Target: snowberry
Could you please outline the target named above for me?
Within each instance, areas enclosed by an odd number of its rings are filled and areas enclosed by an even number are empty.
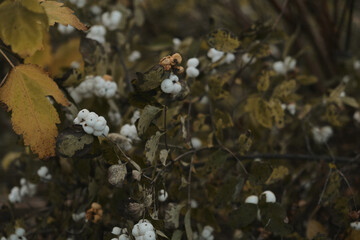
[[[221,61],[221,64],[225,64],[224,63],[228,64],[232,63],[235,59],[236,58],[234,54],[232,53],[228,53],[224,56],[226,57]]]
[[[289,112],[291,115],[295,115],[296,111],[296,103],[291,103],[286,106],[286,107]]]
[[[201,147],[202,145],[202,143],[200,139],[195,137],[192,137],[191,140],[191,144],[193,148],[197,149]]]
[[[128,57],[128,59],[130,62],[134,62],[141,58],[141,53],[139,51],[135,50],[133,51],[132,51]]]
[[[256,58],[251,56],[247,53],[246,53],[244,54],[243,54],[241,58],[244,64],[252,64],[256,62]]]
[[[321,144],[327,142],[329,138],[333,135],[333,131],[331,127],[329,126],[325,126],[320,128],[318,127],[313,127],[312,131],[313,137],[316,143]]]
[[[19,237],[23,237],[25,234],[25,229],[20,227],[18,227],[17,229],[16,227],[15,234]]]
[[[136,110],[133,114],[132,118],[131,119],[131,123],[134,124],[136,123],[134,122],[138,121],[136,120],[140,118],[140,111]]]
[[[212,227],[207,225],[208,226],[205,226],[201,233],[201,236],[206,239],[210,238],[212,234],[212,233],[214,230]]]
[[[291,57],[287,56],[284,60],[285,61],[278,61],[273,64],[273,70],[279,74],[285,75],[287,72],[293,70],[296,66],[296,59],[294,59]]]
[[[126,234],[121,234],[118,239],[119,240],[129,240],[130,239],[128,235]]]
[[[182,41],[178,38],[173,38],[172,43],[173,41],[174,49],[175,51],[179,49],[180,46]]]
[[[211,60],[213,63],[218,61],[224,56],[224,52],[216,50],[215,48],[210,48],[207,54],[208,57],[212,59]]]
[[[182,88],[180,83],[178,82],[173,85],[173,89],[172,93],[175,94],[177,94],[181,92]]]
[[[156,239],[156,236],[153,225],[147,220],[145,218],[144,220],[140,220],[137,224],[135,224],[132,230],[132,234],[135,238],[137,240],[142,240],[140,239],[147,240],[151,240]]]
[[[120,131],[120,134],[132,140],[138,140],[138,136],[136,126],[134,125],[126,124],[124,125],[123,125]]]
[[[90,7],[91,14],[92,12],[94,15],[98,15],[101,14],[102,10],[101,7],[99,7],[98,5],[94,5]]]
[[[38,176],[43,179],[47,180],[51,180],[52,176],[53,175],[49,174],[49,171],[47,167],[45,166],[43,166],[39,168],[37,172]]]
[[[160,202],[165,202],[168,197],[168,193],[163,189],[162,188],[159,192],[158,199]]]
[[[252,196],[248,196],[245,200],[245,203],[256,204],[258,204],[258,196],[254,195],[250,195]]]
[[[86,214],[85,212],[82,212],[78,213],[73,213],[72,216],[73,221],[77,222],[80,221],[80,220],[85,218]]]
[[[198,206],[198,204],[196,200],[192,199],[191,198],[190,204],[191,202],[191,208],[197,208]]]
[[[92,26],[86,36],[86,38],[92,39],[99,42],[99,43],[104,44],[105,42],[105,38],[106,30],[104,26],[100,25],[95,25],[93,26]]]
[[[58,31],[63,34],[69,34],[75,30],[75,28],[70,25],[64,26],[66,25],[58,24]]]
[[[16,186],[17,187],[13,187],[11,190],[10,194],[8,196],[9,201],[12,203],[16,203],[21,202],[20,188]]]
[[[173,85],[174,85],[172,81],[170,79],[166,79],[162,81],[161,86],[161,90],[166,93],[172,93],[173,89]]]
[[[122,18],[122,14],[120,11],[116,10],[109,12],[102,13],[102,23],[110,30],[115,30],[118,26]]]
[[[79,8],[83,8],[86,4],[86,0],[70,0],[70,4],[71,3],[75,5]]]
[[[276,198],[275,194],[271,191],[267,190],[269,191],[264,191],[260,196],[260,197],[265,196],[265,201],[268,203],[274,203],[276,202]]]
[[[199,64],[199,62],[198,58],[191,58],[187,61],[187,65],[188,67],[192,67],[196,68]]]
[[[144,240],[155,240],[156,239],[156,235],[154,231],[147,231],[144,235]]]
[[[352,228],[359,231],[360,229],[360,222],[358,221],[354,222],[351,222],[350,225]]]
[[[186,72],[187,76],[195,78],[200,75],[198,74],[200,73],[198,69],[194,67],[188,67],[186,70]]]
[[[16,234],[12,234],[9,236],[9,240],[18,240],[19,239],[17,235]]]
[[[94,133],[94,129],[90,126],[86,126],[84,125],[82,126],[84,131],[88,134],[93,134]]]
[[[121,228],[119,227],[115,227],[113,228],[111,233],[115,235],[120,235],[121,231]]]
[[[179,80],[178,76],[172,73],[171,73],[169,77],[170,80],[173,81],[178,82]]]

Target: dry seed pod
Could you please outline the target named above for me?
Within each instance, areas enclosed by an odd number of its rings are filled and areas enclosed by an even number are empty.
[[[104,74],[102,78],[106,81],[112,81],[113,80],[112,76],[111,76],[107,74],[105,74],[105,76]]]
[[[180,54],[178,53],[176,53],[171,56],[173,61],[172,62],[171,64],[173,65],[180,64],[182,62],[182,58]]]

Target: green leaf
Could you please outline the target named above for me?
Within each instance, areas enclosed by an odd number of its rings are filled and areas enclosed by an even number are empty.
[[[152,164],[154,164],[155,157],[156,155],[156,151],[158,147],[159,140],[160,138],[163,134],[159,132],[155,132],[157,133],[149,139],[146,143],[145,148],[145,153],[147,161],[151,163]]]
[[[260,203],[259,205],[260,209],[261,221],[263,224],[266,230],[267,230],[280,235],[286,235],[291,233],[292,229],[290,225],[284,222],[286,218],[287,217],[286,212],[279,203]]]
[[[93,144],[94,140],[94,136],[92,135],[87,134],[83,131],[79,129],[64,129],[58,136],[56,142],[56,147],[57,153],[64,157],[68,158],[75,157],[81,157],[87,154],[91,151]]]
[[[269,102],[269,105],[271,109],[272,115],[274,117],[274,121],[277,127],[279,128],[283,128],[284,126],[284,120],[285,114],[283,108],[282,110],[281,101],[278,99],[271,98]]]
[[[249,180],[253,185],[263,184],[268,179],[272,172],[272,170],[268,163],[260,161],[254,161],[251,166]]]
[[[212,47],[220,51],[227,52],[234,52],[240,46],[240,42],[237,36],[225,29],[219,29],[209,34],[208,39],[208,44]]]
[[[273,72],[271,71],[262,71],[261,75],[260,76],[259,80],[257,84],[257,88],[259,92],[263,92],[267,91],[270,85],[270,78],[273,74]]]
[[[230,214],[231,223],[230,224],[235,228],[241,228],[247,226],[253,222],[256,218],[257,216],[257,212],[258,208],[256,204],[252,204],[246,203],[242,205],[236,210],[234,211]]]
[[[136,74],[138,78],[136,82],[135,80],[135,88],[140,90],[141,91],[147,91],[152,90],[160,86],[161,82],[166,78],[166,74],[164,74],[164,70],[162,66],[160,65],[155,65],[155,66],[145,73],[144,74],[139,72],[136,73]]]
[[[248,131],[245,135],[244,133],[240,135],[238,140],[239,142],[240,153],[243,154],[246,152],[248,152],[250,150],[252,143],[251,132],[249,129]]]
[[[292,80],[282,82],[282,83],[277,86],[276,87],[273,92],[273,97],[277,98],[284,99],[289,96],[289,95],[295,91],[296,87],[296,81],[292,79]]]
[[[259,124],[267,128],[271,128],[272,126],[272,112],[270,107],[268,103],[262,99],[259,98],[255,103],[254,107],[254,115]]]
[[[188,240],[192,240],[193,234],[191,226],[191,209],[187,209],[189,210],[187,211],[184,219],[186,235]]]
[[[141,136],[145,133],[148,127],[150,126],[151,122],[161,110],[161,109],[151,105],[146,105],[142,112],[137,126],[140,137]]]
[[[6,0],[0,4],[0,37],[6,45],[11,45],[12,51],[23,57],[30,56],[43,47],[43,37],[48,28],[48,18],[44,10],[40,5],[39,0],[19,0],[15,1],[11,0]]]

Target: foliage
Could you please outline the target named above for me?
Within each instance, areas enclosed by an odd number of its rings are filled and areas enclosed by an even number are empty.
[[[359,219],[359,192],[356,186],[360,183],[357,172],[360,117],[358,92],[360,87],[360,63],[356,58],[358,51],[356,34],[351,35],[351,17],[360,14],[350,6],[352,1],[295,1],[229,0],[144,1],[136,0],[112,1],[76,1],[0,0],[0,64],[1,68],[0,99],[0,140],[0,236],[9,237],[19,227],[25,228],[27,239],[113,239],[112,228],[118,226],[127,230],[130,240],[135,238],[132,229],[142,219],[150,220],[158,239],[210,239],[206,234],[218,239],[358,239],[359,231],[354,227]],[[84,126],[72,122],[81,109],[88,109],[106,118],[111,134],[97,137],[85,133]],[[108,98],[89,93],[97,83],[90,78],[102,78],[104,83],[114,81],[118,87],[115,96]],[[187,74],[187,60],[197,58],[199,76]],[[180,91],[166,92],[162,83],[168,79]],[[263,193],[270,190],[275,194],[270,202]],[[80,89],[82,97],[78,97],[73,89]],[[35,189],[34,196],[30,192],[30,184]],[[168,195],[160,199],[160,191]]]

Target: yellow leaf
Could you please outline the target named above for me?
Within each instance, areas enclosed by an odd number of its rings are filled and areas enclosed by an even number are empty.
[[[50,37],[48,33],[47,32],[44,36],[44,43],[43,41],[44,46],[43,49],[37,51],[32,55],[31,56],[24,59],[24,63],[28,63],[35,64],[45,69],[47,69],[48,66],[52,60],[51,46],[50,43]]]
[[[274,183],[285,178],[289,173],[289,169],[284,166],[281,166],[274,168],[270,176],[267,180],[265,184],[269,185],[270,184]]]
[[[59,2],[53,1],[42,1],[41,4],[44,8],[49,20],[49,26],[53,26],[56,22],[64,25],[68,25],[68,24],[80,30],[85,31],[89,29],[83,24],[80,21],[73,13],[74,13],[71,9],[63,6],[64,4]]]
[[[307,224],[306,235],[306,237],[309,239],[313,239],[318,233],[322,234],[326,236],[327,234],[327,232],[324,226],[319,222],[313,219],[310,219]]]
[[[50,72],[52,76],[62,76],[64,73],[64,69],[69,68],[73,62],[78,62],[80,65],[80,72],[82,72],[84,68],[84,64],[82,56],[79,49],[80,45],[80,38],[73,38],[67,42],[59,47],[53,55],[53,59],[50,64],[49,69]]]
[[[38,0],[16,0],[18,1],[7,0],[0,4],[0,37],[4,43],[12,46],[12,51],[24,57],[31,55],[36,51],[42,48],[43,44],[43,33],[48,29],[48,19],[43,8],[39,4]]]
[[[233,52],[240,46],[240,42],[238,38],[232,33],[227,30],[223,29],[219,29],[209,34],[208,42],[210,46],[220,51],[227,52]]]
[[[65,106],[70,105],[54,81],[41,69],[35,65],[26,64],[17,66],[11,70],[5,84],[0,89],[0,101],[5,103],[12,112],[12,124],[16,133],[23,135],[25,145],[30,145],[31,150],[42,158],[50,157],[55,155],[55,139],[58,133],[56,125],[61,122],[55,109],[46,96],[51,96],[59,103]]]
[[[12,162],[17,159],[21,156],[21,152],[10,152],[6,154],[3,158],[1,162],[2,169],[6,171]]]

